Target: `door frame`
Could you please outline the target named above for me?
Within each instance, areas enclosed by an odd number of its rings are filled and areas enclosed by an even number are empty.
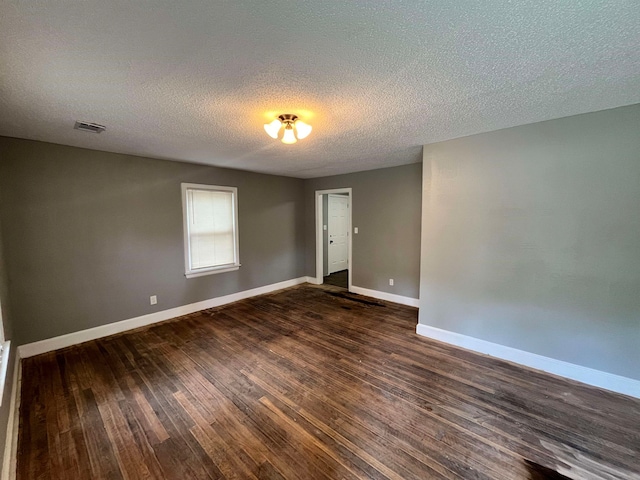
[[[342,188],[322,190],[316,190],[315,194],[316,204],[316,284],[323,284],[323,261],[324,257],[323,246],[323,224],[322,195],[329,194],[335,194],[346,193],[349,199],[348,226],[348,291],[351,292],[352,288],[353,269],[352,248],[353,231],[352,224],[353,201],[352,188]]]

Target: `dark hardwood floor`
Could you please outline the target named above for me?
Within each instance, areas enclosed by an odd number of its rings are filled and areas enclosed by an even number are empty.
[[[339,287],[346,289],[348,288],[348,280],[349,270],[343,270],[338,272],[335,272],[327,276],[323,277],[324,284]]]
[[[233,478],[298,479],[435,479],[640,478],[640,401],[557,378],[416,336],[416,309],[305,285],[197,313],[153,326],[24,360],[18,455],[18,479],[136,479],[140,478],[199,479]]]

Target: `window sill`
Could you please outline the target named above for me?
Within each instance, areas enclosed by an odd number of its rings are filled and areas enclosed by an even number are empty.
[[[237,264],[239,265],[235,265],[217,268],[211,269],[195,272],[191,272],[185,273],[185,278],[192,278],[204,276],[214,274],[229,272],[238,270],[241,265]]]

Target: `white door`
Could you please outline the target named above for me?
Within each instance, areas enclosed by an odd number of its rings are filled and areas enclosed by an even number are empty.
[[[348,247],[349,213],[349,197],[344,195],[330,195],[328,197],[328,262],[329,274],[348,269]]]

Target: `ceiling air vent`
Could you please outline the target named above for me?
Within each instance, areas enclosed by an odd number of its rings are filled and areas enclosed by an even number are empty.
[[[107,129],[105,126],[94,123],[90,123],[86,122],[76,121],[75,124],[74,129],[94,133],[100,133]]]

